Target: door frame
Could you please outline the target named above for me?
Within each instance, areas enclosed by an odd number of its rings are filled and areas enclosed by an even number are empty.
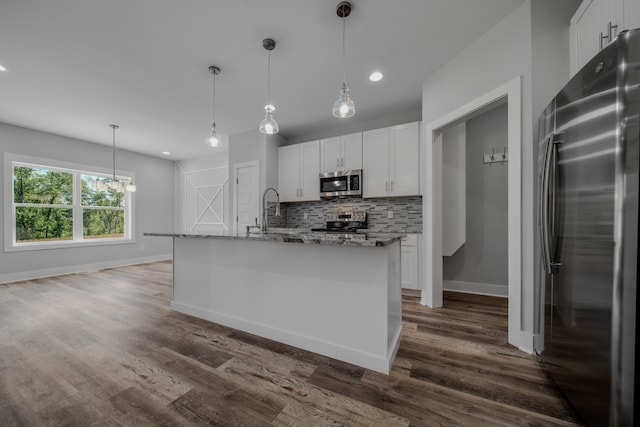
[[[436,144],[441,139],[441,131],[447,126],[463,119],[471,114],[480,112],[506,99],[508,114],[508,128],[507,133],[509,157],[508,166],[508,261],[508,307],[508,343],[531,353],[531,344],[522,330],[521,312],[522,294],[521,282],[522,264],[522,233],[521,214],[522,206],[521,172],[522,128],[521,77],[519,76],[424,126],[425,144],[425,153],[422,157],[425,164],[423,202],[423,237],[425,269],[423,289],[421,295],[421,303],[432,308],[442,307],[443,299],[442,222],[442,153],[441,144]]]
[[[237,230],[238,220],[237,222],[238,214],[237,204],[238,202],[238,169],[248,167],[255,167],[257,179],[256,184],[256,205],[258,209],[258,217],[260,217],[260,208],[261,210],[259,194],[260,190],[260,165],[259,161],[255,160],[251,161],[233,164],[233,189],[234,187],[233,196],[233,212],[232,223],[233,225],[232,230],[236,235],[240,232]]]

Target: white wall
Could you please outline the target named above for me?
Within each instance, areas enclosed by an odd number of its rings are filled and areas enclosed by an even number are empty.
[[[379,111],[376,119],[365,121],[356,121],[336,119],[336,126],[331,128],[297,137],[288,139],[285,144],[288,145],[349,134],[363,131],[372,130],[395,125],[419,121],[421,120],[421,113],[419,109],[398,109],[400,110],[383,111]],[[419,96],[418,89],[416,95]]]
[[[537,0],[532,3],[532,48],[533,84],[532,101],[533,138],[533,150],[532,155],[534,159],[538,159],[538,119],[544,108],[570,78],[569,32],[568,21],[580,4],[580,0],[565,0],[561,2],[553,0]],[[536,261],[540,258],[536,255],[534,267],[534,287],[530,289],[531,295],[526,297],[535,300],[534,311],[534,331],[537,335],[541,331],[544,308],[542,290],[540,282],[543,267]],[[539,254],[538,238],[534,238],[534,254]],[[534,208],[533,217],[533,224],[537,224],[537,214]],[[533,199],[537,201],[537,187],[534,187]],[[537,177],[537,166],[534,166],[534,172]],[[536,344],[536,349],[541,347]]]
[[[535,308],[535,276],[534,253],[536,243],[534,205],[536,178],[534,131],[537,127],[537,116],[546,96],[567,80],[569,75],[568,58],[568,31],[569,19],[578,3],[573,0],[526,0],[523,4],[439,70],[423,82],[422,123],[430,123],[463,106],[518,76],[522,76],[522,185],[522,237],[521,310],[520,315],[521,331],[532,337],[537,328]],[[532,343],[526,342],[527,349],[532,351]]]
[[[229,204],[229,180],[228,151],[226,150],[201,157],[179,161],[175,163],[176,183],[176,231],[188,233],[220,233],[230,229],[231,221],[228,210]]]
[[[135,243],[111,245],[0,253],[0,283],[58,274],[70,273],[128,264],[171,258],[172,250],[171,238],[144,237],[143,232],[174,232],[174,162],[118,149],[117,156],[117,169],[135,172],[137,189],[134,194],[135,204]],[[111,147],[0,123],[0,153],[6,152],[112,169],[112,151]],[[0,175],[0,180],[4,180],[4,170]],[[4,210],[0,208],[0,217],[4,215]],[[0,189],[5,184],[0,181]],[[0,218],[1,225],[5,218]],[[104,133],[108,135],[108,128]]]
[[[233,165],[251,161],[259,161],[260,177],[259,199],[261,204],[263,191],[270,186],[278,187],[278,147],[285,144],[285,139],[280,135],[263,135],[256,129],[229,136],[229,155],[228,159],[229,169],[229,218],[233,219],[233,195],[235,190],[235,186],[233,180]],[[260,213],[263,209],[260,205]]]

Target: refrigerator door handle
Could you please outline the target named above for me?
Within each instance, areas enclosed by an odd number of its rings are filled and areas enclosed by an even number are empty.
[[[555,234],[555,224],[557,204],[557,146],[560,142],[560,135],[553,134],[546,138],[545,152],[540,181],[539,198],[540,233],[543,262],[545,271],[549,274],[557,274],[561,263],[555,262],[552,258],[551,240]]]
[[[545,140],[545,150],[543,159],[539,187],[539,201],[538,205],[539,209],[539,217],[540,225],[539,229],[540,235],[542,256],[543,266],[546,273],[550,273],[550,256],[548,248],[548,204],[548,163],[550,156],[549,152],[552,146],[551,137],[547,137]]]

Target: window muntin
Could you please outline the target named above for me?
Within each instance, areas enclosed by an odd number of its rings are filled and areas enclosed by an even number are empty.
[[[14,248],[37,249],[61,245],[65,246],[77,244],[99,244],[132,241],[131,212],[132,194],[125,191],[125,184],[132,181],[132,177],[118,175],[114,184],[110,174],[60,167],[58,162],[50,162],[58,165],[52,166],[15,161],[10,161],[13,187],[10,202],[12,218],[11,222],[13,238],[10,246]]]

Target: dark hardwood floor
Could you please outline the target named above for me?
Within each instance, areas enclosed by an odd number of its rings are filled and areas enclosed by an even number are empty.
[[[277,425],[418,426],[450,425],[473,426],[546,426],[575,425],[573,416],[546,379],[535,358],[507,345],[507,305],[504,299],[452,293],[446,293],[444,309],[432,310],[420,305],[416,298],[404,297],[403,306],[404,330],[401,344],[392,372],[388,376],[191,317],[170,311],[172,268],[171,263],[156,263],[0,285],[0,426],[145,426],[222,425],[241,426]]]

